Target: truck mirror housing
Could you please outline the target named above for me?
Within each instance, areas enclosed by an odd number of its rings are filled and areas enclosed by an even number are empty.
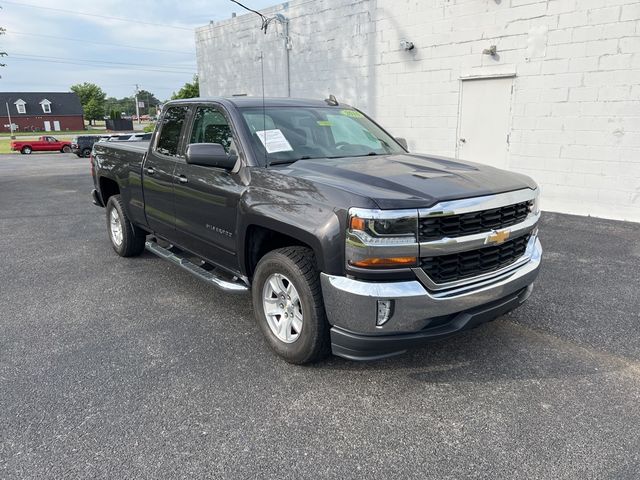
[[[396,137],[395,139],[404,149],[408,151],[408,144],[406,139],[401,137]]]
[[[189,164],[214,167],[227,169],[229,170],[233,168],[237,160],[237,155],[229,155],[221,144],[215,143],[193,143],[188,145],[186,152],[186,162]]]

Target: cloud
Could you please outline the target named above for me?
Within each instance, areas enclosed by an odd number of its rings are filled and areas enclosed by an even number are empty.
[[[0,38],[0,49],[10,54],[5,60],[8,66],[0,70],[2,90],[67,90],[70,85],[85,81],[97,83],[111,96],[121,97],[132,93],[136,82],[142,88],[152,91],[160,98],[167,98],[183,84],[191,79],[196,70],[194,29],[211,21],[229,17],[232,11],[241,12],[240,7],[226,0],[195,0],[187,2],[176,2],[172,0],[136,0],[133,7],[131,1],[117,0],[102,0],[96,9],[96,3],[83,0],[60,0],[54,3],[42,0],[25,0],[23,2],[43,8],[32,8],[4,2],[0,15],[0,24],[7,29],[7,34]],[[81,64],[85,59],[136,64],[140,65],[80,65],[58,62],[52,57],[64,58]],[[189,53],[190,55],[120,47],[116,44]],[[251,5],[262,8],[275,3],[268,0],[254,0]],[[82,16],[52,10],[48,8],[95,14],[96,17]],[[120,17],[163,25],[150,25],[137,22],[125,22],[106,17]],[[50,37],[64,37],[85,40],[75,41]],[[141,69],[167,70],[165,72],[151,72]],[[168,25],[186,27],[190,30],[172,28]],[[186,72],[174,72],[176,66]],[[98,45],[88,42],[100,42],[108,45]]]

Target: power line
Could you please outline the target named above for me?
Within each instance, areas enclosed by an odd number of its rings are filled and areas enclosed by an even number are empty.
[[[181,30],[194,31],[193,27],[180,26],[151,22],[147,22],[135,19],[126,18],[104,15],[92,14],[84,12],[48,7],[13,1],[3,0],[3,3],[13,5],[24,7],[33,8],[40,10],[45,10],[74,15],[107,19],[131,23],[155,26]]]
[[[170,65],[144,64],[144,63],[116,62],[111,61],[90,59],[61,57],[40,55],[36,55],[19,53],[11,54],[11,58],[39,58],[57,60],[67,60],[76,62],[115,65],[120,65],[140,67],[144,67],[163,68],[180,70],[192,68],[191,65],[176,66]]]
[[[86,43],[114,47],[133,49],[153,51],[166,53],[170,53],[188,55],[194,55],[193,52],[160,49],[147,47],[142,47],[131,45],[119,44],[103,42],[99,42],[76,38],[58,36],[41,34],[13,31],[8,29],[7,34],[41,37],[59,39],[81,43]]]
[[[179,74],[183,75],[186,74],[193,74],[195,71],[166,70],[146,68],[118,66],[116,65],[110,65],[86,63],[73,61],[40,59],[26,58],[19,58],[12,55],[12,60],[35,63],[43,63],[66,64],[97,67],[134,71],[142,71],[162,73]]]

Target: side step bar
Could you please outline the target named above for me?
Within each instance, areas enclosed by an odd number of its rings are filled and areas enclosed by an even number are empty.
[[[221,275],[217,269],[211,271],[195,264],[189,260],[172,251],[170,248],[164,248],[152,241],[146,241],[145,244],[146,249],[160,257],[167,260],[210,284],[224,291],[231,293],[242,293],[246,292],[250,289],[240,278],[229,275],[229,279]]]

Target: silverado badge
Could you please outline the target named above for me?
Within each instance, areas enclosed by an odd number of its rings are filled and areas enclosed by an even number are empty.
[[[493,230],[491,234],[487,238],[485,242],[487,244],[491,243],[492,244],[500,244],[505,242],[509,238],[510,234],[510,230],[503,230],[499,231]]]

